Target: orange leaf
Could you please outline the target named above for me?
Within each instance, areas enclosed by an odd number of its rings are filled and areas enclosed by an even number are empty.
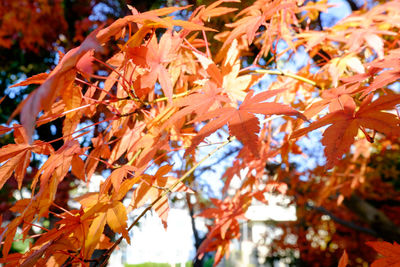
[[[198,115],[202,115],[208,112],[214,105],[218,105],[222,102],[229,102],[228,98],[219,94],[221,91],[214,82],[207,82],[204,86],[204,93],[200,92],[191,94],[174,102],[174,105],[178,107],[183,107],[182,109],[172,115],[164,124],[161,128],[163,128],[174,123],[181,118],[194,112]]]
[[[196,52],[193,52],[193,53],[198,59],[202,66],[206,71],[207,73],[218,86],[219,87],[221,87],[223,82],[223,76],[220,69],[218,67],[213,61],[205,56],[200,54]]]
[[[164,176],[171,171],[172,167],[171,165],[165,165],[160,167],[156,174],[153,176],[145,174],[146,175],[141,176],[141,182],[134,192],[132,196],[132,200],[131,204],[135,209],[145,204],[149,200],[152,202],[156,200],[160,196],[163,194],[164,190],[170,189],[172,185],[176,183],[178,179],[170,176]],[[166,229],[167,223],[168,213],[169,209],[168,198],[164,197],[164,198],[157,202],[153,207],[156,212],[161,219],[163,224]],[[189,192],[193,192],[181,182],[171,191],[174,192],[180,191]]]
[[[89,259],[91,255],[99,242],[105,226],[106,222],[106,213],[102,212],[94,219],[89,229],[85,242],[85,257]]]
[[[49,110],[60,89],[67,87],[74,81],[76,71],[74,68],[82,57],[90,50],[100,48],[100,45],[95,36],[98,30],[91,33],[80,46],[71,50],[63,57],[61,61],[56,67],[48,76],[44,83],[35,91],[29,95],[25,102],[23,101],[12,116],[15,116],[21,108],[21,121],[27,132],[29,139],[32,137],[36,117],[41,110]]]
[[[85,175],[84,162],[78,155],[74,155],[71,162],[71,172],[78,178],[83,181],[85,181]]]
[[[20,160],[15,169],[15,178],[17,181],[18,185],[18,189],[20,190],[22,186],[22,182],[25,176],[26,172],[27,169],[30,163],[31,153],[31,152],[32,151],[28,150],[24,152],[23,152],[21,156]]]
[[[395,242],[392,244],[388,242],[384,241],[377,241],[373,242],[366,242],[367,245],[370,246],[380,254],[384,256],[384,257],[376,260],[372,263],[371,267],[382,267],[391,266],[396,267],[400,266],[400,246],[399,244]]]
[[[400,134],[400,121],[396,115],[380,111],[393,108],[400,99],[400,95],[387,95],[389,96],[384,96],[371,103],[367,101],[363,102],[359,110],[354,114],[350,107],[344,110],[340,110],[329,114],[311,124],[307,127],[296,131],[292,134],[291,138],[296,138],[308,132],[329,124],[333,124],[325,130],[322,139],[322,143],[325,147],[325,154],[327,158],[327,168],[331,168],[342,158],[343,154],[347,153],[354,142],[354,139],[358,132],[358,128],[363,127],[375,130],[390,136],[395,136]]]
[[[1,148],[0,149],[0,162],[3,162],[10,158],[11,158],[25,150],[29,148],[29,145],[27,144],[11,144],[4,146]]]
[[[118,200],[120,200],[125,197],[129,190],[131,190],[134,184],[135,184],[139,181],[141,177],[139,176],[123,181],[117,193],[115,190],[113,194],[113,199]]]
[[[101,249],[99,250],[109,249],[114,243],[110,241],[110,238],[103,234],[102,234],[100,238],[100,240],[95,249]]]
[[[348,264],[348,256],[345,250],[344,251],[339,261],[338,267],[346,267]]]
[[[181,39],[170,31],[167,31],[161,38],[158,44],[156,38],[152,38],[147,46],[136,47],[128,50],[128,53],[133,62],[138,65],[149,68],[149,72],[141,76],[142,87],[153,87],[157,79],[160,83],[162,89],[166,97],[172,102],[173,86],[171,82],[171,78],[165,66],[172,60],[181,42]]]
[[[230,134],[237,137],[242,142],[244,146],[247,146],[254,155],[258,157],[258,139],[257,135],[260,129],[258,124],[258,120],[253,113],[257,113],[267,115],[279,114],[290,115],[294,115],[306,119],[303,115],[290,107],[282,104],[277,103],[263,102],[267,99],[283,91],[284,90],[274,90],[260,93],[254,96],[253,95],[254,91],[250,91],[238,109],[231,107],[223,107],[212,111],[198,117],[195,121],[202,121],[213,118],[215,119],[205,125],[193,139],[190,147],[186,150],[185,155],[190,154],[193,150],[203,139],[219,129],[223,126],[228,123],[230,132]]]
[[[128,243],[130,243],[130,240],[127,229],[127,219],[128,221],[127,212],[125,206],[119,201],[114,201],[111,205],[109,209],[107,211],[107,223],[110,227],[115,233],[121,233]]]
[[[19,125],[14,125],[14,139],[16,144],[27,144],[29,141],[28,137],[24,128]]]
[[[225,15],[226,14],[237,10],[237,8],[219,7],[218,6],[225,2],[240,2],[235,0],[228,1],[224,0],[220,0],[212,3],[206,7],[202,6],[201,6],[197,9],[194,11],[194,15],[198,11],[197,17],[198,15],[203,21],[207,21],[210,17],[219,16]]]
[[[71,140],[64,143],[64,145],[51,155],[36,174],[32,182],[31,188],[35,188],[37,181],[38,183],[39,176],[41,176],[40,183],[41,181],[41,188],[49,186],[47,184],[50,177],[55,176],[58,178],[58,181],[61,181],[67,173],[70,167],[71,167],[71,163],[72,159],[75,154],[81,154],[81,149],[79,143],[75,140]]]
[[[352,143],[354,142],[354,138],[357,134],[359,125],[357,121],[355,121],[351,113],[347,113],[343,111],[338,111],[329,114],[311,124],[307,127],[296,131],[292,134],[291,138],[296,138],[308,132],[329,124],[333,124],[326,129],[323,135],[322,143],[325,147],[325,154],[327,158],[327,168],[333,167],[341,158],[343,154],[348,152]]]
[[[18,83],[11,86],[10,87],[10,88],[20,86],[26,86],[32,84],[43,84],[46,79],[48,78],[49,74],[47,73],[42,73],[35,75],[28,78],[24,81]]]
[[[116,169],[113,171],[108,179],[110,179],[113,185],[115,192],[118,193],[121,184],[124,178],[128,177],[127,176],[130,172],[135,170],[135,168],[133,166],[125,165],[121,167]]]
[[[25,175],[27,167],[28,167],[30,162],[31,152],[32,147],[27,143],[25,132],[22,127],[14,127],[14,132],[15,140],[18,144],[12,144],[5,146],[0,149],[0,162],[7,160],[9,160],[0,167],[0,188],[2,188],[5,182],[9,179],[15,169],[15,177],[18,183],[19,190],[21,188],[23,179]]]

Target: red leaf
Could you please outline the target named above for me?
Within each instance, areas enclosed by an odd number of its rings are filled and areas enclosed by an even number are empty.
[[[21,109],[21,121],[27,132],[27,136],[31,139],[33,132],[36,117],[41,110],[49,110],[55,98],[61,89],[69,86],[74,80],[76,72],[75,67],[81,58],[90,50],[100,48],[100,45],[95,36],[98,30],[91,33],[80,46],[71,50],[63,57],[61,61],[56,67],[48,76],[44,83],[35,91],[29,95],[25,102],[24,100],[12,115],[13,118]]]
[[[18,83],[11,86],[10,87],[10,88],[20,86],[26,86],[32,84],[43,84],[48,77],[50,75],[47,73],[41,73],[36,75],[35,75],[28,78],[24,81]]]
[[[7,159],[11,158],[25,150],[29,148],[29,145],[27,144],[8,144],[10,145],[3,146],[0,150],[0,162],[6,161]]]
[[[257,113],[266,115],[279,114],[297,116],[306,119],[302,114],[290,107],[282,104],[276,103],[262,102],[271,97],[283,91],[284,90],[275,90],[271,91],[267,91],[253,96],[253,91],[249,92],[238,110],[232,107],[225,107],[214,110],[198,117],[195,121],[203,121],[213,118],[215,119],[205,125],[193,139],[190,147],[186,150],[185,155],[190,154],[193,150],[203,139],[219,129],[223,126],[228,123],[230,132],[231,135],[235,136],[258,158],[258,139],[257,135],[260,129],[258,124],[258,120],[253,113]]]
[[[347,153],[354,142],[354,139],[358,132],[358,128],[363,127],[375,130],[375,131],[383,133],[389,136],[395,136],[400,134],[400,121],[396,115],[380,111],[393,108],[400,99],[400,95],[386,95],[371,103],[370,104],[367,98],[362,104],[359,110],[353,115],[353,111],[350,109],[342,110],[331,113],[311,124],[307,127],[296,131],[292,134],[291,138],[296,138],[308,132],[329,124],[333,124],[325,130],[323,136],[322,143],[325,147],[325,154],[327,158],[327,168],[331,168],[342,158],[343,154]]]
[[[388,242],[382,241],[377,241],[373,242],[366,242],[367,245],[370,246],[380,254],[384,256],[384,257],[376,260],[372,263],[371,267],[384,267],[388,266],[399,267],[400,265],[400,246],[399,244],[395,242],[392,244]]]
[[[80,58],[76,65],[76,67],[82,74],[85,78],[89,80],[90,79],[90,75],[93,74],[93,69],[94,51],[88,51]]]
[[[344,251],[341,257],[339,262],[338,267],[346,267],[348,264],[348,256],[345,250]]]
[[[27,153],[25,153],[30,151],[24,151],[14,156],[3,165],[0,168],[0,188],[2,188],[4,184],[10,177],[15,169],[18,168],[18,181],[19,188],[20,188],[22,183],[22,179],[24,174],[23,170],[27,171],[26,170],[27,165],[26,163],[26,159]],[[22,163],[23,165],[21,170],[21,167],[17,167]],[[30,158],[30,154],[29,152],[29,156]]]
[[[71,172],[78,178],[83,181],[85,181],[85,173],[84,162],[78,155],[74,155],[71,162]]]
[[[177,36],[168,31],[161,38],[158,45],[156,38],[152,38],[147,46],[136,47],[128,50],[128,53],[133,62],[138,65],[149,68],[148,72],[141,77],[142,87],[153,87],[157,79],[158,79],[166,97],[172,102],[173,86],[171,82],[171,78],[165,66],[172,60],[181,41],[181,39]]]
[[[162,193],[176,183],[178,179],[170,176],[164,176],[171,171],[172,167],[171,165],[164,165],[158,169],[157,173],[153,176],[146,174],[140,177],[141,181],[140,185],[136,189],[132,197],[132,203],[131,205],[135,208],[139,207],[143,205],[149,200],[152,202],[156,200]],[[165,228],[167,227],[167,221],[169,209],[168,198],[164,198],[157,202],[153,207],[156,212],[162,221]],[[172,192],[182,191],[187,192],[193,192],[182,183],[178,183],[180,184],[174,188]]]
[[[164,124],[161,128],[163,129],[169,125],[174,124],[178,120],[184,116],[189,115],[193,112],[200,116],[208,112],[215,105],[219,106],[221,102],[229,102],[228,98],[219,94],[221,91],[214,82],[207,82],[204,86],[204,93],[194,93],[187,96],[174,102],[174,105],[178,107],[183,107],[182,109],[172,115]]]
[[[107,211],[107,223],[110,227],[115,233],[121,233],[127,241],[129,245],[130,241],[130,240],[127,229],[127,219],[128,221],[127,212],[125,206],[119,201],[113,201],[111,205]]]

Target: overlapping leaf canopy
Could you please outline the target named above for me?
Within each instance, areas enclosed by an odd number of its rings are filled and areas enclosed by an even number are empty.
[[[365,179],[368,159],[376,141],[398,146],[400,131],[400,120],[396,109],[400,101],[399,91],[395,87],[400,76],[398,67],[400,60],[399,46],[400,4],[395,0],[371,8],[365,7],[330,28],[318,30],[310,25],[318,20],[317,14],[331,7],[324,1],[315,3],[290,0],[258,0],[238,13],[224,29],[212,29],[207,23],[216,17],[227,16],[237,9],[226,5],[236,1],[217,1],[207,7],[201,6],[195,9],[187,20],[174,19],[173,14],[191,7],[169,7],[141,13],[131,7],[132,14],[93,31],[78,47],[68,51],[51,73],[35,75],[18,85],[39,84],[14,113],[20,115],[21,124],[2,128],[2,132],[14,130],[15,143],[0,148],[0,187],[13,175],[20,188],[33,153],[47,156],[44,163],[33,175],[30,198],[19,200],[11,210],[19,214],[1,230],[3,262],[11,266],[81,264],[91,261],[95,248],[108,250],[97,262],[105,262],[121,238],[113,246],[103,233],[106,225],[129,242],[129,231],[147,210],[154,209],[167,228],[168,200],[171,192],[194,193],[187,180],[202,162],[197,153],[207,137],[220,131],[227,131],[231,137],[221,145],[226,147],[235,139],[240,142],[240,150],[231,167],[225,171],[225,193],[234,177],[241,177],[241,184],[235,194],[211,201],[215,207],[204,211],[199,215],[215,220],[207,237],[198,252],[200,256],[209,251],[216,251],[215,260],[216,265],[228,251],[231,240],[240,236],[238,219],[242,219],[253,199],[267,203],[264,193],[277,192],[284,194],[289,183],[291,191],[299,175],[290,176],[291,155],[304,155],[296,141],[309,132],[325,126],[321,143],[325,146],[326,165],[308,174],[310,186],[314,177],[327,177],[326,183],[314,189],[313,201],[321,203],[333,195],[339,204],[355,190],[365,191],[369,185]],[[8,254],[17,229],[22,229],[23,238],[27,238],[33,225],[49,215],[60,183],[70,174],[89,184],[93,174],[106,169],[111,173],[95,192],[79,196],[80,209],[64,209],[55,215],[60,219],[54,227],[42,233],[25,254]],[[59,118],[63,120],[63,146],[55,151],[50,142],[35,140],[34,127]],[[297,74],[276,69],[304,48],[309,57]],[[279,159],[286,167],[267,177],[265,164]],[[173,169],[172,154],[184,150],[182,169]],[[127,222],[128,213],[144,206],[144,211],[130,227]],[[279,75],[271,84],[261,82],[263,75]],[[132,200],[127,208],[122,201],[129,192]],[[244,59],[250,55],[255,61],[249,66],[245,66]],[[217,48],[210,49],[210,36],[221,42],[212,41]],[[257,48],[257,54],[251,54],[250,45]],[[286,44],[287,50],[278,50],[280,44]],[[262,62],[269,57],[273,62],[266,65]],[[246,178],[241,175],[242,169],[248,169]],[[348,167],[353,163],[360,166],[356,169]],[[375,249],[384,246],[372,244]],[[396,257],[388,255],[386,261]],[[349,157],[352,148],[357,150]]]

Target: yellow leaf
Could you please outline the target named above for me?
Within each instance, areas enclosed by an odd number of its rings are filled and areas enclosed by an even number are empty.
[[[127,225],[127,214],[125,206],[119,201],[114,201],[111,205],[111,206],[107,211],[107,223],[113,231],[117,233],[121,233],[128,243],[130,243],[130,239],[128,233],[127,229],[126,231]]]
[[[141,178],[141,176],[138,176],[133,178],[125,180],[120,186],[118,192],[116,191],[114,191],[113,198],[115,200],[120,200],[125,197],[125,196],[130,189],[132,189],[133,185],[137,183]]]
[[[93,221],[89,229],[89,231],[87,235],[87,239],[85,241],[85,258],[89,258],[98,244],[99,242],[105,226],[106,220],[106,213],[103,212],[98,215]]]

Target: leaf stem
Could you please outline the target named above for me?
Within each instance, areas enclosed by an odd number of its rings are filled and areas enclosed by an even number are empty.
[[[137,151],[130,161],[126,164],[128,165],[132,165],[135,160],[139,157],[141,153],[144,149],[143,147],[138,150]]]
[[[143,104],[148,105],[168,100],[168,97],[161,97],[159,98],[158,98],[152,101],[146,102],[142,102]],[[187,90],[189,91],[182,92],[184,93],[174,94],[172,97],[173,99],[181,97],[188,95],[191,91]],[[136,98],[132,98],[132,100],[136,101],[140,101],[140,99]]]
[[[259,70],[254,70],[255,73],[268,74],[273,75],[277,75],[289,77],[306,83],[316,87],[320,89],[323,89],[314,81],[309,79],[295,74],[280,70],[273,70],[261,69],[257,69]]]
[[[191,91],[187,90],[189,91],[182,92],[184,93],[174,94],[172,97],[173,99],[181,97],[188,95]],[[158,98],[151,102],[154,103],[155,103],[163,101],[168,100],[168,97],[160,97],[162,98]]]

